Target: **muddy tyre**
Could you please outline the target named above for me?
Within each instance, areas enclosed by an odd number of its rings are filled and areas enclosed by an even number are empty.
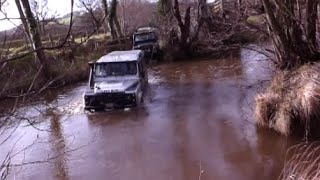
[[[138,101],[137,99],[135,106],[137,107],[141,107],[143,105],[144,101],[143,95]]]
[[[104,108],[98,107],[100,108],[94,108],[95,113],[96,112],[99,112],[104,111]]]

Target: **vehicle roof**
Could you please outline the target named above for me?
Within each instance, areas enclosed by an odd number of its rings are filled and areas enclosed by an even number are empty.
[[[146,33],[155,32],[155,28],[151,27],[140,27],[142,28],[138,28],[135,33],[136,34],[141,34]]]
[[[98,63],[118,62],[138,61],[142,58],[139,57],[143,56],[143,52],[140,50],[130,50],[128,51],[114,51],[106,55],[101,57],[97,62]]]

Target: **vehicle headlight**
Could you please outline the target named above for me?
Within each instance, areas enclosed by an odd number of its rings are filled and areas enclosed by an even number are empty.
[[[92,96],[84,96],[85,105],[90,105],[91,101],[93,101],[94,97]]]

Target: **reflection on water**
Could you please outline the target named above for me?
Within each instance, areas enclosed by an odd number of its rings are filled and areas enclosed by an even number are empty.
[[[201,173],[201,180],[224,179],[274,179],[278,177],[282,167],[284,154],[289,146],[295,142],[291,139],[287,139],[267,130],[256,129],[253,116],[254,96],[262,87],[254,85],[261,81],[270,78],[271,71],[265,57],[256,52],[244,49],[240,52],[241,58],[230,57],[219,60],[198,60],[158,65],[153,67],[149,70],[150,84],[144,106],[138,109],[93,113],[83,113],[82,108],[82,95],[86,87],[82,85],[62,93],[55,94],[54,101],[49,102],[49,113],[45,116],[39,116],[45,121],[38,126],[45,127],[52,131],[42,133],[39,138],[50,141],[48,149],[41,146],[37,150],[37,154],[33,153],[25,155],[35,158],[44,158],[50,153],[58,156],[52,161],[54,166],[33,164],[33,169],[24,168],[18,176],[23,179],[87,179],[129,180],[134,179],[145,180],[149,179],[158,180],[191,180],[198,179]],[[70,144],[77,147],[90,143],[89,145],[74,151],[70,151]],[[30,127],[27,132],[38,132]],[[40,167],[40,172],[34,169]]]
[[[67,160],[65,156],[66,156],[67,151],[66,142],[64,135],[63,128],[61,124],[60,119],[61,116],[51,112],[50,115],[50,131],[49,140],[50,140],[53,153],[53,160],[54,166],[53,173],[57,179],[69,180]]]

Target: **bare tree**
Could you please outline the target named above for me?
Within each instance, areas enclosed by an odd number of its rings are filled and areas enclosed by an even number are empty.
[[[184,20],[181,18],[183,18],[180,13],[180,9],[178,0],[174,0],[174,15],[178,23],[180,30],[181,35],[179,40],[180,48],[189,51],[190,43],[189,45],[190,39],[190,14],[191,6],[187,7],[184,18]]]
[[[5,4],[7,0],[0,0],[0,9],[1,11],[4,4]]]
[[[101,19],[100,17],[99,19],[97,12],[98,12],[97,9],[97,5],[98,1],[96,0],[79,0],[80,5],[79,6],[79,7],[84,8],[87,13],[88,13],[90,17],[90,20],[93,24],[93,26],[96,30],[96,28],[100,27]]]
[[[122,1],[119,1],[118,13],[119,11],[118,17],[123,34],[125,35],[133,33],[137,28],[144,26],[149,26],[153,24],[155,20],[154,15],[154,4],[153,4],[146,0],[120,0]],[[149,18],[144,18],[146,17],[151,17]]]
[[[164,17],[166,16],[170,16],[171,15],[172,5],[172,0],[159,0],[158,3],[158,14]]]
[[[105,16],[109,18],[107,18],[111,34],[112,38],[113,39],[117,39],[118,37],[118,35],[115,29],[114,24],[114,19],[115,15],[114,8],[117,8],[112,6],[113,5],[115,4],[112,4],[111,6],[109,11],[108,9],[107,2],[106,0],[102,0],[102,5],[105,7],[103,7],[105,15]]]
[[[49,14],[48,0],[31,0],[30,2],[32,13],[33,11],[34,16],[37,21],[40,34],[45,34],[46,32],[45,26],[49,24],[51,22],[55,22],[57,14],[55,13]]]
[[[237,13],[229,13],[234,11],[234,4],[229,2],[225,4],[225,13],[229,12],[228,19],[216,12],[216,3],[209,3],[205,0],[193,0],[185,1],[173,0],[173,6],[169,12],[168,10],[169,16],[164,15],[160,13],[158,25],[160,28],[162,36],[162,40],[165,42],[163,47],[170,46],[167,50],[169,57],[178,58],[182,58],[186,56],[199,55],[209,55],[218,56],[239,48],[241,42],[241,38],[239,38],[242,32],[246,30],[239,20]],[[170,18],[170,13],[173,13],[173,18]],[[168,26],[165,28],[162,26]]]
[[[108,21],[108,18],[107,18],[109,15],[108,5],[107,0],[101,0],[102,8],[103,13],[106,18],[104,23],[105,25],[105,29],[110,29]],[[114,32],[113,33],[114,35]]]
[[[27,22],[22,9],[21,5],[20,0],[15,0],[15,3],[17,7],[20,17],[22,24],[24,28],[25,34],[30,44],[31,44],[31,39],[29,30]]]
[[[319,51],[316,44],[317,39],[316,36],[317,23],[314,23],[318,20],[317,13],[317,7],[320,1],[314,0],[307,1],[306,7],[306,11],[305,16],[302,16],[302,2],[296,1],[287,0],[283,1],[277,0],[275,2],[275,7],[270,0],[262,0],[265,9],[267,14],[270,31],[272,38],[277,58],[277,66],[281,69],[290,69],[303,64],[306,63],[318,60],[319,58]],[[307,22],[305,27],[303,22]]]
[[[118,1],[116,0],[112,0],[111,3],[109,13],[109,24],[111,32],[113,39],[117,38],[118,37],[123,37],[123,35],[120,25],[117,15],[117,11]]]
[[[25,15],[29,30],[31,39],[32,39],[32,45],[35,51],[35,53],[37,68],[43,72],[41,72],[45,77],[49,78],[50,75],[49,74],[48,69],[49,71],[49,66],[48,66],[45,54],[42,48],[42,43],[39,31],[37,22],[33,15],[33,14],[31,10],[29,0],[23,0],[22,3],[22,5],[24,9],[24,15]]]

